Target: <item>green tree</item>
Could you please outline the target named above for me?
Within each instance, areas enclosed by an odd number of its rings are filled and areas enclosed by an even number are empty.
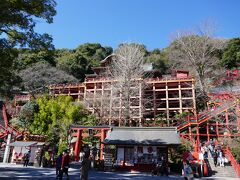
[[[99,44],[95,44],[88,43],[81,45],[77,48],[71,51],[72,50],[67,50],[65,49],[57,52],[56,57],[57,55],[56,63],[57,61],[57,67],[62,70],[72,75],[81,81],[83,81],[85,77],[85,74],[94,73],[91,69],[91,67],[100,65],[100,61],[112,53],[112,48],[108,47],[103,47]]]
[[[23,49],[19,49],[18,51],[18,55],[14,60],[14,65],[13,63],[14,69],[18,70],[22,70],[28,68],[34,64],[37,63],[41,62],[46,63],[46,62],[52,65],[53,66],[55,66],[54,51],[52,50],[39,50]]]
[[[55,49],[54,54],[55,58],[57,59],[62,57],[63,56],[69,56],[72,52],[73,54],[73,50],[68,49],[64,48],[62,49]]]
[[[81,55],[83,54],[75,53],[71,53],[73,54],[68,54],[70,55],[60,57],[57,61],[57,68],[62,70],[73,76],[81,81],[84,81],[85,75],[85,74],[89,73],[93,73],[92,72],[90,68],[90,65],[86,58],[83,58],[85,57]]]
[[[75,49],[75,53],[80,54],[89,62],[91,66],[98,66],[100,65],[100,61],[102,60],[109,55],[112,54],[112,50],[113,51],[111,47],[102,47],[101,44],[97,43],[86,43],[79,46],[79,47]]]
[[[36,24],[37,20],[41,19],[46,21],[48,23],[53,23],[53,17],[56,13],[55,8],[56,4],[54,0],[34,0],[30,1],[14,0],[2,0],[0,4],[0,18],[1,16],[0,25],[1,23],[0,30],[0,34],[2,38],[7,40],[8,45],[14,46],[17,45],[23,46],[27,45],[32,48],[36,49],[53,47],[51,44],[51,37],[47,34],[39,34],[34,31],[34,28]],[[3,38],[6,37],[8,38]]]
[[[68,96],[59,96],[55,98],[48,96],[44,96],[37,99],[36,101],[38,105],[38,111],[34,115],[34,119],[30,126],[30,132],[38,134],[43,134],[48,136],[49,141],[58,145],[61,144],[67,144],[68,140],[68,134],[70,129],[70,125],[73,124],[89,125],[89,124],[93,125],[97,124],[95,117],[89,115],[87,111],[80,104],[73,102],[72,97]]]
[[[168,70],[168,53],[167,49],[165,49],[161,51],[159,50],[161,49],[154,49],[153,51],[149,52],[148,56],[146,58],[146,62],[154,63],[153,64],[153,68],[159,70],[161,74],[166,74]]]
[[[145,45],[144,44],[132,43],[123,43],[119,44],[118,48],[114,51],[116,51],[120,48],[124,46],[129,46],[136,47],[143,53],[144,57],[148,57],[147,56],[149,53],[147,50]]]
[[[37,110],[37,105],[34,101],[30,101],[24,105],[21,109],[18,116],[14,118],[10,121],[13,126],[18,128],[21,131],[27,131],[30,125],[33,121],[34,117],[34,114]]]
[[[18,46],[22,47],[27,46],[33,49],[53,49],[52,43],[52,38],[47,34],[39,34],[34,31],[37,20],[44,20],[48,23],[52,23],[53,17],[56,13],[55,8],[56,4],[54,0],[34,0],[30,1],[16,0],[1,0],[0,7],[0,70],[0,94],[6,94],[6,90],[10,90],[16,82],[15,81],[16,77],[12,66],[13,60],[17,55],[16,50],[12,47]]]
[[[228,43],[225,49],[224,49],[221,61],[221,65],[224,67],[229,68],[227,69],[238,68],[240,65],[240,38],[232,38]]]
[[[14,85],[19,85],[20,81],[19,78],[14,70],[13,65],[12,67],[13,60],[16,56],[17,53],[16,50],[12,49],[6,45],[5,44],[3,39],[0,39],[0,95],[6,96],[10,96]]]

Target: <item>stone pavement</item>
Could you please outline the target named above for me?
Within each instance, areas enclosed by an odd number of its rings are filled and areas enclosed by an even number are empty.
[[[27,179],[40,180],[51,180],[56,179],[55,176],[55,169],[53,168],[43,168],[28,166],[30,167],[24,167],[21,165],[10,164],[6,164],[0,163],[0,180],[4,179],[11,180],[23,180]],[[172,176],[166,177],[152,176],[149,174],[143,173],[139,173],[117,172],[108,172],[94,171],[90,171],[89,174],[89,180],[128,180],[132,179],[137,180],[153,180],[157,179],[168,180],[183,180],[183,178],[181,177]],[[70,180],[80,180],[80,170],[75,168],[70,168],[69,170]],[[66,177],[62,178],[66,180]]]
[[[12,180],[31,180],[29,179],[38,180],[51,180],[56,179],[55,176],[55,169],[53,168],[43,168],[28,166],[30,167],[23,167],[22,165],[8,164],[0,163],[0,180],[5,180],[3,179]],[[183,180],[183,178],[178,176],[168,176],[170,177],[162,176],[164,177],[156,176],[151,176],[150,174],[144,173],[140,173],[118,172],[110,172],[94,171],[90,171],[89,174],[89,180],[130,180],[134,179],[135,180],[154,180],[158,179],[165,180]],[[73,166],[74,168],[70,168],[69,170],[70,180],[80,180],[80,172],[79,168],[76,168],[78,166]],[[213,177],[204,177],[200,179],[209,180],[236,180],[240,178],[220,177],[215,176]],[[66,177],[62,178],[66,180]]]

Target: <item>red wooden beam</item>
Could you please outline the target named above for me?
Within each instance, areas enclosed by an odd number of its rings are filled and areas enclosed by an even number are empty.
[[[82,133],[82,137],[89,137],[89,134],[87,133]],[[101,133],[97,133],[97,134],[92,135],[95,137],[101,137]],[[73,137],[77,137],[78,135],[78,133],[72,133],[71,136]],[[81,129],[81,131],[82,131],[82,130]]]
[[[239,137],[240,135],[240,134],[219,134],[218,136],[225,137],[223,136],[228,137],[235,137],[233,136]],[[195,136],[216,136],[218,135],[216,134],[193,134],[193,133],[190,135]],[[183,137],[185,136],[181,135],[179,136]],[[187,135],[189,134],[185,134],[183,135]]]

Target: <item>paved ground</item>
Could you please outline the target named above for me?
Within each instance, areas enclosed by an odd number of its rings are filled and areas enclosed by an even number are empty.
[[[55,176],[55,169],[53,168],[39,168],[30,166],[28,167],[23,167],[20,165],[10,164],[6,164],[0,163],[0,179],[23,180],[27,179],[42,180],[47,180],[56,179]],[[94,171],[90,171],[89,174],[89,180],[128,180],[132,179],[137,180],[153,180],[161,178],[158,176],[151,176],[150,174],[142,173],[138,173],[116,172],[108,172]],[[69,170],[70,180],[80,180],[80,169],[70,168]],[[160,179],[167,180],[171,180],[169,179],[177,180],[181,180],[184,178],[171,176],[169,177],[163,177]],[[65,179],[67,178],[62,178]]]
[[[55,176],[55,169],[53,168],[44,168],[30,167],[32,166],[27,167],[23,167],[20,165],[10,164],[6,164],[0,163],[0,179],[3,180],[5,179],[10,180],[23,180],[28,179],[39,180],[51,180],[56,179]],[[182,177],[172,176],[167,177],[151,176],[150,174],[144,173],[138,173],[116,172],[108,172],[94,171],[90,171],[89,174],[89,180],[128,180],[132,179],[137,180],[154,180],[158,179],[167,180],[183,180],[183,178]],[[69,172],[70,176],[70,180],[79,180],[80,178],[80,172],[78,168],[70,168]],[[213,180],[235,180],[240,178],[231,178],[223,179],[222,177],[218,177],[208,178],[204,177],[206,178],[200,178],[206,180],[206,179]],[[62,178],[65,179],[67,178]]]

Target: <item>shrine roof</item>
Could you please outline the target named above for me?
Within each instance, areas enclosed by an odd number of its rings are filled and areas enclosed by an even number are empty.
[[[113,127],[108,133],[106,139],[104,140],[104,144],[121,145],[177,145],[181,144],[179,134],[177,133],[177,129],[174,127]]]
[[[37,145],[38,142],[34,141],[16,141],[11,143],[7,146],[25,147],[28,147]]]

